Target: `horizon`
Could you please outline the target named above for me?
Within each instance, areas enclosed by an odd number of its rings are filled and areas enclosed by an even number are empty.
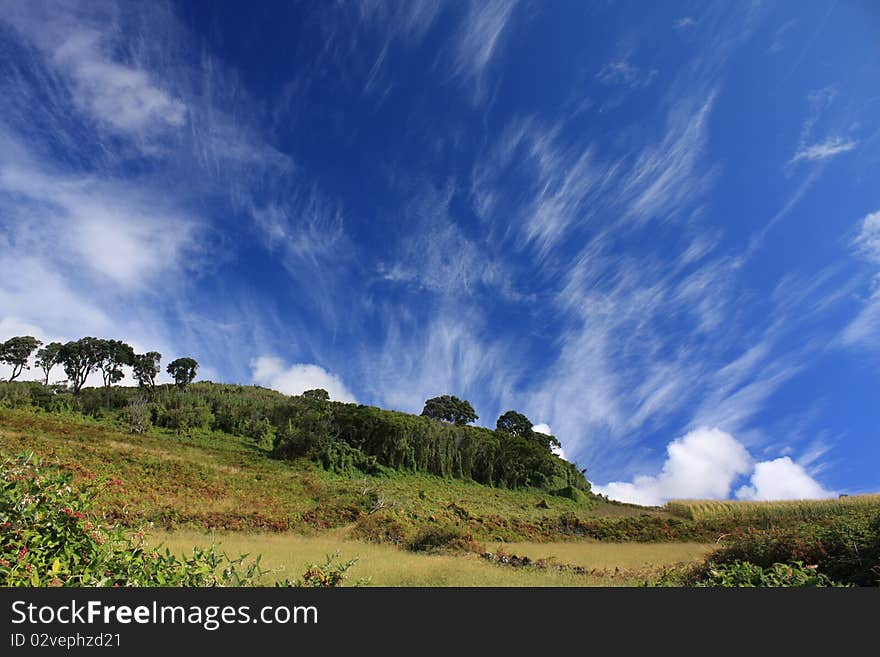
[[[163,365],[184,355],[200,361],[199,380],[266,387],[288,394],[324,387],[333,398],[418,414],[427,398],[449,393],[470,401],[484,427],[512,408],[561,441],[566,458],[585,468],[595,491],[623,501],[654,505],[670,499],[803,499],[880,491],[877,384],[880,367],[880,94],[880,10],[863,3],[619,3],[437,2],[265,3],[256,11],[226,3],[6,2],[0,21],[0,342],[18,334],[62,342],[88,335],[125,340],[139,351],[161,351]]]

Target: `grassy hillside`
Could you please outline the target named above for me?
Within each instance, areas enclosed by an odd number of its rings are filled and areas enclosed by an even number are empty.
[[[100,420],[78,414],[0,408],[0,450],[8,454],[31,451],[83,479],[106,477],[122,482],[108,488],[99,501],[103,512],[133,526],[146,521],[164,528],[191,527],[228,530],[311,531],[347,526],[360,537],[400,543],[416,537],[419,532],[438,527],[450,527],[483,540],[548,539],[560,534],[560,518],[574,527],[595,520],[651,516],[671,518],[666,512],[613,503],[589,495],[573,501],[532,487],[514,490],[422,473],[394,472],[372,475],[333,473],[306,459],[286,461],[271,458],[268,451],[247,438],[219,432],[198,431],[182,434],[158,428],[141,435],[130,434],[120,422],[110,419]]]
[[[46,394],[34,404],[34,385],[6,386],[0,396],[0,453],[10,456],[27,452],[74,475],[74,484],[102,482],[95,509],[103,517],[133,529],[146,528],[152,542],[162,541],[178,552],[210,544],[215,534],[229,553],[262,554],[274,574],[291,578],[328,552],[339,551],[343,559],[359,558],[352,575],[387,585],[631,585],[659,578],[667,583],[693,585],[708,581],[765,582],[804,582],[815,576],[816,563],[836,581],[870,585],[880,579],[880,496],[866,496],[816,502],[779,503],[673,502],[661,509],[614,503],[590,493],[587,485],[561,495],[553,478],[539,478],[543,485],[488,485],[451,471],[441,477],[404,460],[397,467],[359,468],[313,456],[280,455],[262,433],[277,425],[254,413],[252,401],[286,409],[287,398],[267,390],[204,384],[194,392],[212,401],[210,417],[191,418],[193,408],[167,403],[161,412],[177,416],[184,426],[162,426],[153,420],[135,432],[126,407],[136,390],[113,389],[114,400],[100,391],[88,391],[72,405],[69,397]],[[375,420],[370,440],[392,446],[374,428],[401,415],[373,409],[366,416]],[[345,443],[362,455],[382,455],[360,439]],[[804,563],[780,574],[775,563]]]

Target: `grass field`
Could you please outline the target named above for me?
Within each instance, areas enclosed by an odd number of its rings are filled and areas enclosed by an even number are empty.
[[[328,554],[338,552],[341,560],[357,559],[346,581],[350,584],[369,577],[369,585],[378,586],[634,586],[654,577],[662,566],[699,560],[714,546],[697,544],[612,544],[592,542],[542,544],[530,543],[501,544],[507,553],[541,558],[555,556],[555,563],[581,566],[594,572],[579,574],[554,569],[516,568],[491,563],[476,555],[427,554],[406,552],[389,545],[350,540],[345,530],[333,530],[309,537],[292,533],[227,532],[212,534],[185,530],[155,532],[150,535],[151,540],[181,554],[189,552],[193,546],[210,546],[213,539],[221,550],[235,556],[242,553],[261,554],[261,565],[273,571],[263,578],[263,583],[269,584],[286,578],[295,579],[301,575],[308,563],[323,562]]]
[[[880,494],[846,496],[841,498],[813,500],[799,500],[764,502],[708,500],[677,500],[668,502],[665,508],[676,516],[697,521],[724,519],[733,519],[738,521],[751,522],[809,521],[859,510],[880,510]]]

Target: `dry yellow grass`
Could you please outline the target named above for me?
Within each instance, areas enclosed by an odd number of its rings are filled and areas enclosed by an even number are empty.
[[[713,544],[691,543],[607,543],[582,541],[568,542],[544,543],[522,542],[492,544],[492,550],[502,549],[505,553],[528,557],[534,560],[549,559],[556,563],[575,565],[589,569],[610,570],[617,568],[624,570],[648,571],[678,563],[699,561],[717,546]]]
[[[604,573],[583,574],[547,569],[516,568],[489,563],[475,554],[461,555],[435,555],[407,552],[386,544],[367,543],[348,539],[346,530],[336,530],[309,536],[291,533],[273,534],[250,532],[228,532],[212,535],[221,550],[234,557],[242,553],[262,556],[261,564],[272,571],[262,580],[266,585],[287,578],[294,580],[301,576],[307,563],[323,563],[327,554],[338,552],[341,560],[358,559],[356,565],[350,569],[347,583],[369,578],[369,585],[398,587],[521,586],[627,586],[638,585],[664,565],[700,559],[711,546],[691,544],[606,544],[590,542],[557,544],[518,543],[504,544],[506,553],[531,556],[537,558],[555,556],[557,562],[608,571]],[[156,543],[162,543],[176,553],[186,553],[195,545],[210,546],[212,534],[188,531],[156,532],[149,537]]]
[[[741,520],[751,520],[755,519],[770,520],[778,519],[783,520],[808,520],[856,509],[880,509],[880,494],[856,495],[839,498],[812,500],[793,500],[766,502],[707,500],[679,500],[669,501],[666,505],[666,509],[677,516],[693,520],[707,520],[721,518],[731,518]]]

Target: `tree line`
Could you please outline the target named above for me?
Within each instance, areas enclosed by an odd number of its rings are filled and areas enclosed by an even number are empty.
[[[326,390],[317,389],[291,396],[253,386],[193,383],[199,363],[189,357],[175,360],[166,367],[177,386],[156,385],[162,356],[157,352],[138,354],[125,342],[88,337],[66,343],[43,344],[31,336],[19,336],[0,344],[0,361],[12,367],[11,381],[21,375],[36,352],[36,364],[43,372],[42,381],[0,384],[0,404],[37,406],[48,411],[74,410],[100,418],[111,418],[128,424],[132,433],[142,433],[155,426],[187,435],[194,431],[215,431],[247,437],[274,457],[282,459],[308,458],[333,471],[375,474],[384,468],[425,472],[444,477],[468,479],[493,486],[511,487],[534,486],[555,494],[574,495],[573,490],[590,491],[582,470],[553,454],[553,447],[560,445],[556,438],[536,431],[528,417],[512,409],[498,416],[494,429],[469,425],[479,419],[470,402],[448,394],[428,399],[420,416],[368,406],[331,401]],[[68,376],[68,392],[61,394],[48,385],[53,367],[62,366]],[[124,366],[131,367],[140,388],[112,387],[122,379]],[[96,388],[82,388],[87,376],[99,370],[104,385]]]
[[[443,395],[426,400],[421,416],[462,426],[475,421],[479,418],[469,401],[460,399],[453,395]],[[555,436],[534,431],[532,422],[524,415],[514,410],[510,410],[500,415],[496,422],[496,430],[510,436],[532,440],[542,444],[549,449],[562,447],[558,440]]]
[[[100,370],[105,390],[124,378],[123,366],[131,367],[134,377],[140,386],[154,391],[159,373],[162,354],[153,350],[140,355],[128,344],[120,340],[86,337],[65,343],[53,342],[46,344],[32,336],[15,336],[0,344],[0,362],[11,367],[10,382],[14,380],[25,370],[30,369],[29,363],[32,355],[36,354],[35,365],[43,371],[43,384],[48,385],[51,372],[57,365],[62,367],[74,394],[79,394],[89,375]],[[183,389],[194,380],[199,364],[194,358],[182,357],[167,364],[166,372],[171,375],[178,387]]]

